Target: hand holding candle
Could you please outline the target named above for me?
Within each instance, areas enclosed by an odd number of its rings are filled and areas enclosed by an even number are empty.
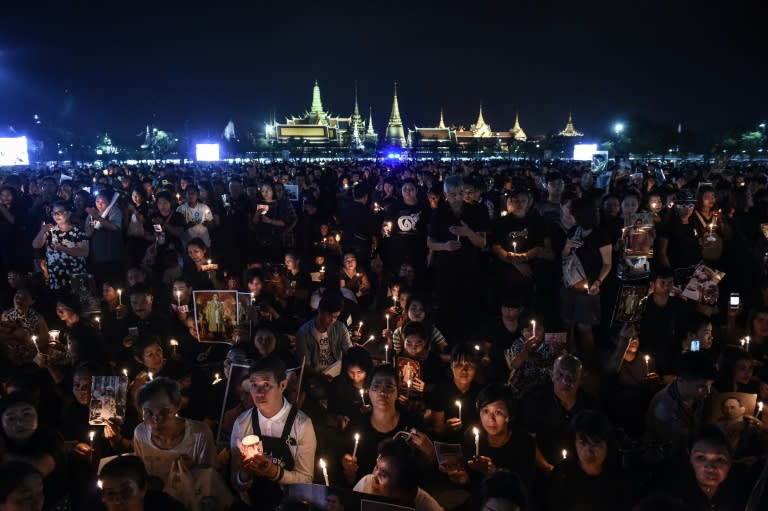
[[[357,433],[355,433],[354,438],[354,446],[352,456],[354,458],[356,457],[356,453],[358,448],[360,435]]]
[[[89,434],[89,444],[91,449],[93,449],[94,445],[94,443],[95,431],[90,431]]]
[[[646,368],[646,376],[648,376],[650,375],[650,371],[649,366],[650,357],[649,355],[645,355],[644,357]]]
[[[386,325],[386,329],[389,330],[390,328],[389,320],[390,316],[389,314],[385,314]]]
[[[329,484],[329,479],[327,470],[327,466],[325,460],[322,458],[319,459],[319,464],[322,470],[323,475],[325,484],[328,488]]]
[[[117,292],[118,293],[119,305],[122,305],[122,289],[118,289]]]
[[[362,388],[358,390],[361,398],[361,402],[364,407],[365,405],[365,397],[364,399],[365,394],[365,390]]]
[[[462,406],[461,401],[457,400],[456,399],[455,403],[458,409],[458,418],[460,422],[462,419]]]
[[[479,429],[476,427],[474,427],[473,430],[475,446],[475,458],[479,458]]]
[[[37,341],[37,337],[36,335],[32,335],[31,338],[36,350],[39,355],[40,351]]]

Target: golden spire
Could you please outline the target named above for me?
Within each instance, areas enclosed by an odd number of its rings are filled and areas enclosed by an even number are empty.
[[[572,115],[569,111],[569,116],[568,121],[564,130],[558,133],[561,136],[572,137],[583,136],[583,133],[576,131],[572,121]]]
[[[527,136],[521,127],[519,123],[519,113],[516,111],[516,115],[514,127],[510,131],[514,139],[518,141],[527,141]]]
[[[440,114],[440,118],[438,126],[438,128],[445,129],[446,127],[444,121],[443,114],[443,110],[441,107]]]
[[[387,127],[386,134],[386,142],[389,144],[405,147],[407,143],[402,121],[400,115],[397,94],[397,84],[395,81],[393,104],[391,113]]]

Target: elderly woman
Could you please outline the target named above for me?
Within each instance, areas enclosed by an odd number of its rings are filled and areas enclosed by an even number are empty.
[[[178,417],[181,403],[181,391],[178,383],[166,377],[158,377],[146,383],[139,391],[138,401],[144,420],[134,431],[133,445],[135,454],[144,461],[148,474],[161,480],[166,484],[174,461],[180,458],[188,469],[199,467],[213,467],[216,451],[213,435],[209,427],[201,422]]]
[[[36,249],[46,248],[46,262],[49,288],[55,291],[68,289],[73,275],[87,273],[86,264],[86,259],[89,253],[89,243],[86,233],[70,222],[71,210],[67,202],[57,201],[52,206],[52,214],[55,224],[44,223],[32,242],[32,247]]]

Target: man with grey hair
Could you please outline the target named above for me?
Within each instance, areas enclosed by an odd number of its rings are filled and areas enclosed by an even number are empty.
[[[464,184],[460,175],[446,177],[444,184],[445,203],[439,206],[432,216],[429,227],[427,242],[435,273],[435,290],[439,309],[438,322],[441,330],[450,338],[461,338],[468,334],[468,323],[461,320],[467,316],[473,317],[484,301],[483,291],[485,275],[482,270],[481,259],[481,251],[486,245],[486,233],[489,228],[488,210],[482,205],[464,202]]]

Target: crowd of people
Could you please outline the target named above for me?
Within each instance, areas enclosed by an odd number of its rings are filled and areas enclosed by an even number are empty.
[[[561,161],[387,162],[381,161],[288,162],[218,165],[109,165],[106,168],[38,169],[0,175],[0,509],[351,509],[350,495],[362,495],[419,510],[756,510],[766,503],[768,421],[761,414],[768,397],[768,170],[757,164],[715,169],[702,164],[617,163],[600,175],[589,164]],[[103,376],[124,386],[123,403],[102,421]],[[322,500],[301,491],[303,482],[327,488]]]

